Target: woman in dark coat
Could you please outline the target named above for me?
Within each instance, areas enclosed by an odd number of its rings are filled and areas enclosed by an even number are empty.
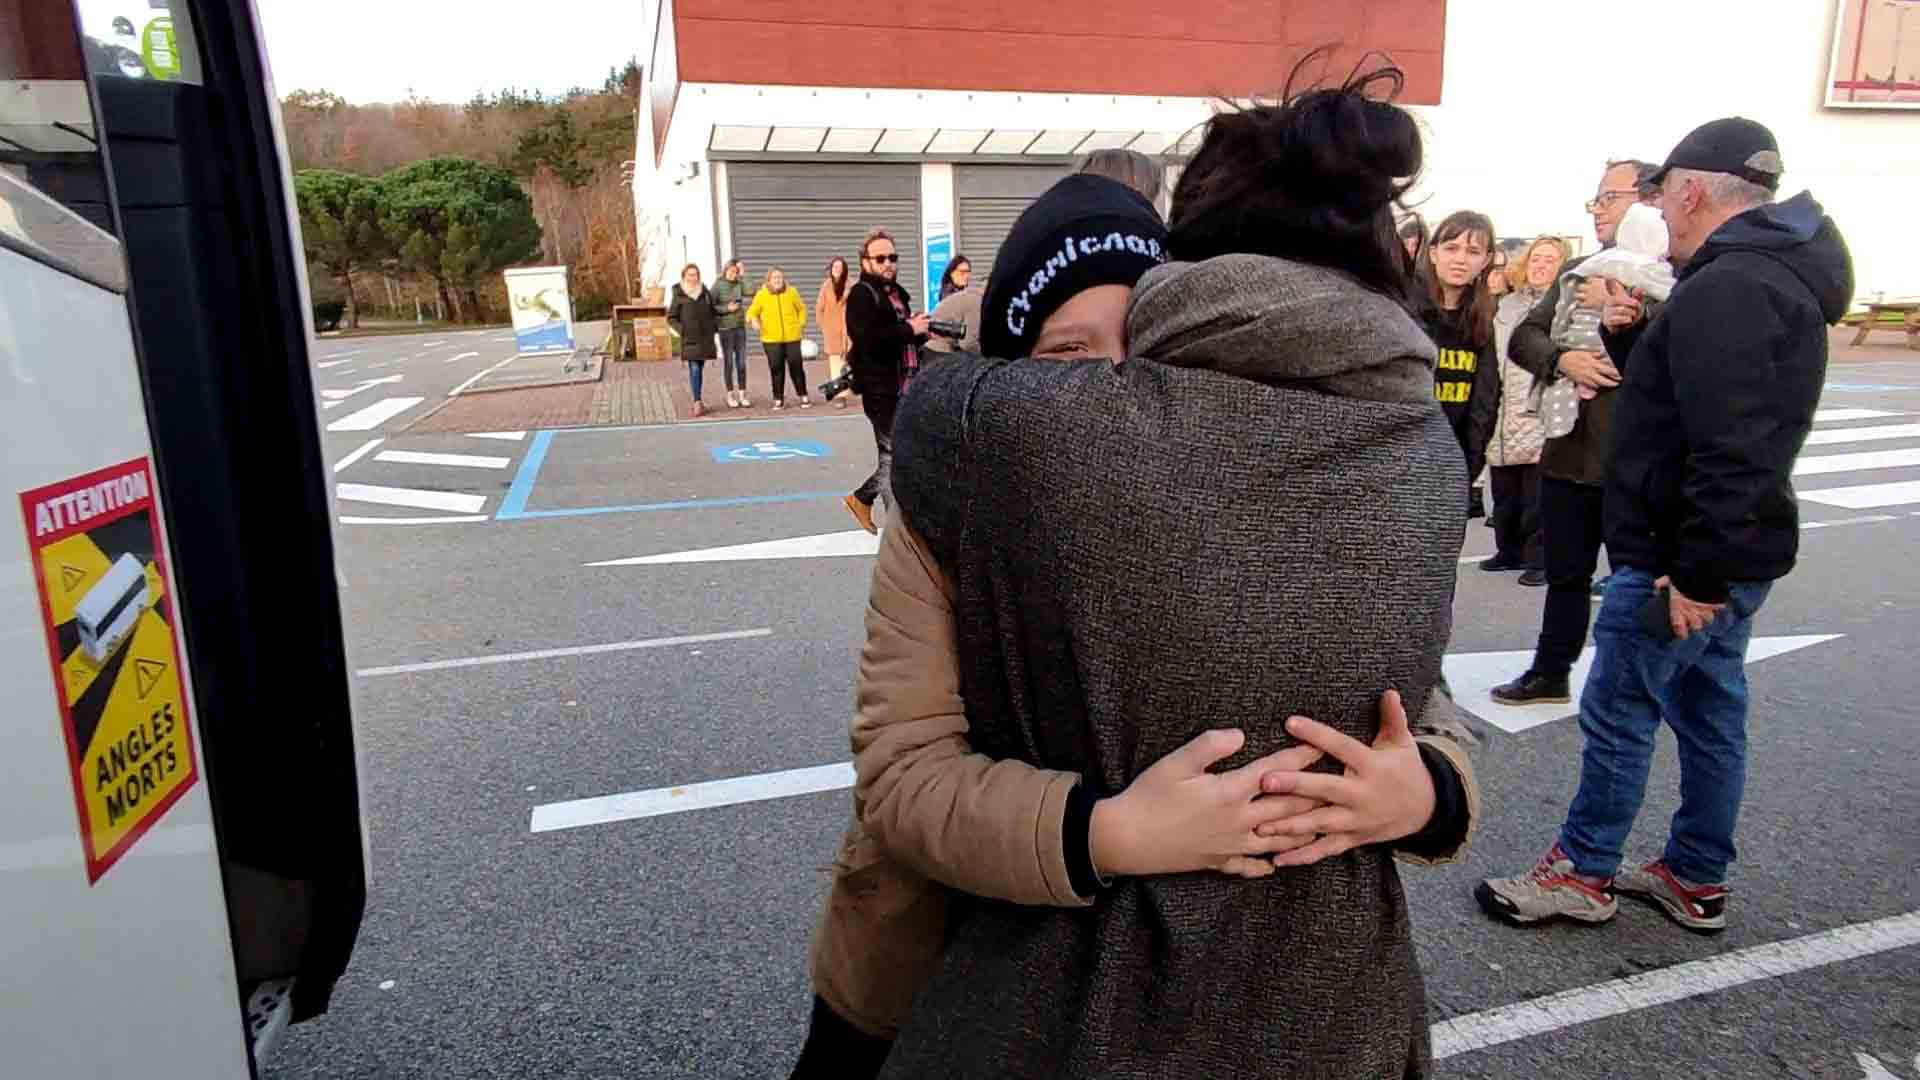
[[[979,754],[1075,774],[1096,798],[1115,793],[1201,730],[1235,724],[1246,742],[1225,767],[1305,741],[1326,749],[1346,770],[1268,775],[1265,790],[1324,802],[1275,828],[1316,840],[1274,860],[1279,872],[1254,882],[1207,874],[1129,877],[1110,852],[1091,852],[1106,888],[1087,908],[1044,908],[971,898],[951,909],[942,964],[918,995],[883,1077],[1245,1077],[1374,1080],[1429,1075],[1426,1005],[1394,857],[1456,851],[1470,814],[1440,811],[1441,793],[1407,725],[1437,692],[1450,621],[1466,464],[1434,394],[1434,347],[1412,313],[1421,301],[1391,211],[1420,169],[1421,141],[1414,119],[1374,93],[1401,76],[1392,70],[1213,118],[1175,193],[1167,263],[1142,277],[1127,319],[1132,360],[1067,363],[954,357],[921,373],[893,428],[900,518],[954,583],[953,620],[969,740]],[[1075,259],[1033,277],[982,314],[986,325],[1022,315],[1049,286],[1068,285],[1084,257],[1147,241],[1115,231],[1073,239]]]
[[[680,281],[673,288],[667,316],[669,324],[680,336],[682,358],[688,366],[692,402],[690,417],[702,417],[706,410],[702,399],[704,363],[717,356],[717,325],[721,312],[714,296],[702,283],[700,269],[689,263],[683,270]]]

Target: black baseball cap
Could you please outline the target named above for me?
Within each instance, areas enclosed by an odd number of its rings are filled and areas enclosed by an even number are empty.
[[[1670,170],[1678,168],[1733,175],[1773,191],[1777,191],[1783,167],[1777,143],[1772,133],[1760,123],[1742,117],[1731,117],[1711,121],[1693,130],[1674,147],[1663,165],[1650,179],[1651,184],[1661,184]]]

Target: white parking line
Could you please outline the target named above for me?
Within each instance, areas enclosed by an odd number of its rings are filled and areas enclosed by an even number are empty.
[[[361,669],[356,674],[367,677],[425,672],[520,662],[652,649],[772,636],[770,627],[746,630],[637,640],[596,645],[568,647]]]
[[[425,399],[420,397],[399,397],[384,399],[339,419],[328,425],[328,431],[366,431],[371,430],[420,404]]]
[[[478,352],[468,351],[470,352],[461,353],[447,359],[443,363],[450,364],[467,358],[480,356]]]
[[[448,343],[444,340],[425,342],[419,347],[424,348],[432,348],[442,346]]]
[[[1864,485],[1799,492],[1801,500],[1850,509],[1870,509],[1920,503],[1920,480]]]
[[[1920,424],[1901,424],[1864,427],[1814,430],[1808,437],[1805,446],[1832,445],[1860,442],[1902,439],[1920,439]]]
[[[491,520],[487,515],[458,515],[453,516],[419,517],[369,517],[343,516],[338,519],[342,525],[420,525],[487,522]]]
[[[314,364],[316,368],[322,370],[333,368],[350,362],[352,356],[350,356]]]
[[[1859,408],[1820,409],[1814,414],[1813,423],[1841,422],[1886,418],[1903,415],[1898,412]]]
[[[527,431],[506,431],[499,432],[468,433],[467,437],[481,439],[516,442],[524,441]]]
[[[1920,447],[1891,450],[1822,455],[1800,459],[1794,466],[1793,475],[1799,476],[1908,467],[1920,465]]]
[[[483,495],[373,485],[342,483],[336,489],[337,500],[422,509],[458,514],[476,514],[484,507],[487,497]]]
[[[1804,522],[1801,527],[1803,531],[1808,530],[1816,530],[1872,523],[1882,523],[1900,520],[1897,515],[1871,515],[1860,517],[1828,521]]]
[[[384,442],[383,438],[374,438],[365,443],[334,465],[332,471],[337,474],[353,464]]]
[[[850,788],[856,780],[852,762],[832,764],[693,784],[566,801],[538,806],[532,811],[530,831],[538,833],[821,792]]]
[[[376,457],[377,461],[408,464],[494,469],[506,468],[511,462],[512,458],[504,457],[391,450],[382,452]]]
[[[476,374],[456,387],[447,394],[449,398],[458,396],[464,390],[487,375],[513,361],[516,357],[510,356],[498,363]]]
[[[1731,952],[1710,959],[1688,962],[1448,1020],[1432,1026],[1433,1058],[1442,1059],[1664,1004],[1920,944],[1920,911],[1903,914]]]

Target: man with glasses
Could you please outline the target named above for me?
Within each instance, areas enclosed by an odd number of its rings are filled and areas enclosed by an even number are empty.
[[[1595,624],[1596,656],[1579,712],[1583,749],[1578,787],[1552,847],[1527,874],[1484,880],[1475,893],[1489,914],[1522,925],[1566,917],[1593,925],[1613,918],[1620,892],[1647,900],[1689,931],[1715,934],[1726,927],[1735,832],[1746,785],[1748,690],[1743,666],[1753,624],[1772,587],[1796,565],[1800,529],[1790,472],[1812,425],[1827,370],[1830,326],[1846,315],[1854,287],[1850,255],[1837,228],[1809,192],[1775,202],[1784,166],[1773,134],[1755,121],[1734,117],[1708,122],[1682,139],[1657,174],[1677,284],[1658,313],[1615,282],[1603,311],[1605,347],[1625,371],[1606,491],[1606,541],[1615,572]],[[1673,730],[1678,753],[1680,802],[1661,858],[1622,872],[1625,845],[1643,802],[1661,725]]]
[[[918,348],[928,340],[929,316],[912,313],[910,294],[897,282],[899,257],[894,240],[884,228],[871,229],[861,247],[861,275],[847,296],[846,320],[850,343],[848,359],[865,414],[873,428],[878,460],[874,473],[854,492],[844,498],[847,509],[866,532],[877,533],[872,511],[877,500],[893,506],[888,483],[892,452],[891,428],[901,393],[917,366]]]
[[[1540,461],[1540,502],[1547,592],[1534,662],[1524,674],[1492,691],[1493,700],[1506,705],[1571,702],[1569,675],[1586,644],[1592,582],[1603,540],[1602,499],[1615,389],[1621,382],[1620,372],[1604,353],[1556,347],[1551,332],[1565,274],[1578,265],[1578,259],[1562,269],[1561,276],[1510,335],[1508,358],[1543,381],[1565,376],[1594,393],[1580,402],[1578,422],[1570,433],[1546,441]],[[1609,162],[1594,198],[1585,203],[1602,249],[1613,246],[1620,222],[1636,202],[1658,205],[1660,188],[1651,182],[1657,166],[1635,160]],[[1599,312],[1607,302],[1605,282],[1596,278],[1582,285],[1579,304]]]

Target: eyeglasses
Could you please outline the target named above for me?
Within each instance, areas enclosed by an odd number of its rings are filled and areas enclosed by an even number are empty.
[[[894,254],[876,255],[867,255],[868,259],[877,263],[899,263],[899,255],[895,252]]]
[[[1601,192],[1598,196],[1584,204],[1585,210],[1589,213],[1596,212],[1611,205],[1615,200],[1625,197],[1638,197],[1637,189],[1616,189]]]

